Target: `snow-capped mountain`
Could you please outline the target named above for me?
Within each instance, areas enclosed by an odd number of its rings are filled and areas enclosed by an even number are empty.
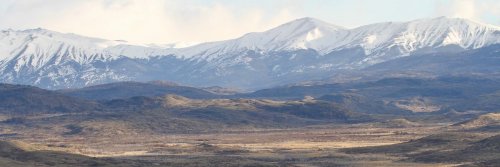
[[[70,33],[66,34],[39,28],[20,31],[9,30],[0,31],[0,80],[4,82],[30,84],[50,88],[81,86],[118,80],[129,80],[134,78],[126,74],[117,73],[115,69],[111,69],[107,63],[123,59],[125,54],[127,58],[140,59],[146,58],[150,55],[155,55],[160,56],[168,50],[155,47],[132,45],[124,41],[118,41],[86,37]]]
[[[312,18],[301,18],[264,32],[257,32],[249,33],[241,37],[236,39],[218,42],[208,43],[186,48],[179,50],[176,54],[185,57],[208,58],[208,57],[221,55],[248,50],[252,50],[261,52],[282,51],[286,50],[289,51],[303,49],[314,49],[320,51],[330,46],[338,40],[340,36],[346,34],[347,30],[339,26],[334,25]]]
[[[78,77],[93,80],[100,76],[111,75],[107,72],[103,71],[99,71],[99,75],[93,76],[85,76],[80,74],[82,70],[89,71],[92,67],[85,66],[91,63],[99,61],[106,61],[116,59],[114,55],[107,54],[103,49],[109,46],[116,45],[120,42],[84,37],[72,34],[64,34],[42,29],[31,29],[22,31],[7,30],[0,32],[0,68],[1,72],[0,79],[4,82],[20,83],[38,85],[47,82],[44,86],[48,87],[53,86],[66,86],[67,81],[76,79]],[[74,75],[74,77],[69,77],[69,75]]]
[[[1,48],[0,57],[1,60],[9,60],[13,59],[22,60],[30,60],[28,61],[21,61],[18,63],[29,63],[36,68],[38,68],[51,59],[64,59],[63,55],[64,55],[68,58],[80,63],[84,63],[89,61],[98,59],[103,60],[111,58],[103,52],[103,49],[109,46],[116,45],[120,42],[102,40],[104,39],[91,38],[80,36],[73,34],[64,34],[39,28],[37,29],[32,29],[21,31],[8,30],[0,32],[0,50]],[[57,53],[67,53],[66,55]],[[19,64],[20,66],[24,64]]]
[[[480,23],[465,19],[456,18],[438,17],[440,18],[415,20],[408,22],[396,22],[378,23],[359,27],[352,29],[347,29],[337,26],[312,18],[302,18],[282,25],[268,31],[257,33],[250,33],[240,38],[221,42],[210,43],[182,49],[176,54],[183,56],[200,58],[213,57],[217,58],[227,54],[248,50],[252,50],[261,52],[280,51],[290,51],[304,49],[312,49],[323,55],[336,51],[353,48],[362,48],[367,56],[364,61],[371,64],[386,60],[377,60],[381,57],[396,58],[386,52],[396,51],[399,56],[403,56],[420,49],[429,48],[437,48],[449,45],[456,45],[464,49],[474,49],[493,44],[500,43],[500,27]]]
[[[465,19],[440,17],[431,19],[423,19],[406,22],[397,22],[377,23],[350,29],[334,25],[312,18],[304,18],[295,20],[264,32],[249,33],[239,38],[223,41],[204,43],[188,47],[178,48],[173,45],[137,45],[121,41],[108,40],[61,33],[43,29],[34,29],[21,31],[7,30],[0,32],[0,81],[4,82],[36,85],[46,88],[56,88],[77,87],[108,82],[128,80],[144,81],[151,80],[169,80],[185,84],[200,86],[216,85],[254,89],[314,79],[321,79],[341,70],[355,70],[407,56],[430,53],[456,52],[480,48],[500,43],[500,27],[481,23]]]

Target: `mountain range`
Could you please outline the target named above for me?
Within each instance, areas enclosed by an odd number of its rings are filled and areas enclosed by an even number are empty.
[[[500,47],[500,27],[481,23],[467,19],[440,17],[438,18],[422,19],[405,22],[389,22],[372,24],[349,29],[334,25],[312,18],[301,18],[263,32],[249,33],[238,38],[229,40],[205,43],[183,48],[165,47],[149,45],[136,45],[123,41],[107,40],[57,32],[44,29],[14,30],[0,31],[0,80],[6,83],[27,84],[49,89],[74,88],[120,81],[139,81],[166,80],[186,85],[203,87],[212,86],[219,86],[253,90],[314,80],[330,79],[339,74],[348,74],[366,70],[383,72],[370,74],[375,76],[384,74],[388,72],[421,71],[438,74],[445,73],[453,73],[454,69],[462,69],[456,72],[481,73],[494,73],[495,63]],[[461,61],[472,62],[469,66],[480,67],[470,71],[464,70]],[[418,68],[421,61],[425,61],[426,68]],[[479,55],[484,55],[480,60],[474,59]],[[452,61],[454,65],[442,66]]]

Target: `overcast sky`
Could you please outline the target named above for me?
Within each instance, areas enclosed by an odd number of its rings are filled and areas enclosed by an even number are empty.
[[[26,29],[40,27],[61,32],[70,32],[83,35],[118,40],[125,40],[136,43],[162,43],[185,42],[189,43],[230,39],[240,36],[248,32],[263,31],[274,27],[291,20],[303,17],[313,17],[333,24],[350,28],[371,23],[389,21],[407,21],[420,18],[428,18],[440,16],[458,17],[467,18],[495,25],[500,25],[500,0],[0,0],[0,29]]]

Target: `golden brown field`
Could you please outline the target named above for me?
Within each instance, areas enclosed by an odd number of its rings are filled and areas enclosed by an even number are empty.
[[[161,166],[171,164],[166,166],[188,165],[201,166],[227,161],[227,166],[242,166],[250,164],[258,166],[268,165],[285,166],[426,166],[451,166],[456,164],[440,164],[432,163],[420,164],[412,162],[401,161],[404,157],[393,156],[380,154],[347,154],[338,150],[342,148],[388,145],[413,140],[438,132],[446,130],[447,125],[435,125],[395,128],[386,127],[375,124],[355,124],[353,125],[325,125],[291,129],[247,129],[243,130],[229,129],[218,132],[213,132],[186,134],[156,134],[140,133],[134,134],[105,132],[111,135],[70,136],[38,133],[34,131],[30,132],[29,137],[16,139],[14,143],[25,150],[34,151],[50,150],[92,157],[120,159],[128,161],[154,162]]]

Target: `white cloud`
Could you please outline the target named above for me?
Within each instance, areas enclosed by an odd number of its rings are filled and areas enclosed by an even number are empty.
[[[500,1],[496,0],[450,0],[448,1],[436,1],[437,5],[435,13],[437,14],[435,15],[454,17],[471,19],[485,22],[490,17],[495,17],[496,19],[500,19],[498,16],[500,16]],[[500,20],[496,21],[500,24]]]
[[[449,9],[449,15],[452,17],[469,18],[473,19],[478,17],[478,11],[476,11],[477,5],[476,7],[476,3],[472,0],[455,0],[448,9]]]
[[[63,32],[71,32],[84,35],[113,39],[122,39],[140,43],[192,42],[198,42],[220,40],[234,38],[251,31],[263,31],[295,18],[285,6],[270,13],[258,8],[235,8],[219,3],[206,3],[193,1],[153,0],[90,0],[78,1],[56,0],[27,0],[25,1],[11,1],[6,3],[7,6],[0,15],[0,28],[7,28],[22,29],[40,27]]]
[[[269,29],[296,18],[306,16],[315,17],[342,26],[354,27],[360,25],[383,21],[404,21],[424,17],[441,16],[462,17],[496,24],[500,24],[500,0],[415,0],[411,1],[389,0],[374,1],[370,0],[341,0],[337,1],[329,0],[265,0],[243,1],[217,0],[0,0],[0,29],[12,28],[17,29],[35,28],[40,27],[62,32],[68,32],[109,39],[121,39],[139,43],[200,42],[222,40],[235,38],[249,32],[262,31]],[[408,4],[412,5],[414,9],[408,9]]]

